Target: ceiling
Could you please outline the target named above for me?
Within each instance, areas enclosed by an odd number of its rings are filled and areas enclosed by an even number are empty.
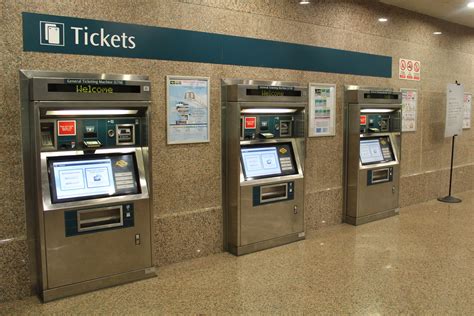
[[[474,28],[474,9],[470,9],[466,7],[467,3],[471,0],[380,0],[380,2],[399,7],[445,20],[455,23],[460,24]]]

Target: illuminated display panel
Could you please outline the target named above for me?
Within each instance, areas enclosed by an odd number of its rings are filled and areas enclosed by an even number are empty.
[[[382,162],[385,160],[382,153],[382,149],[380,145],[379,139],[371,139],[367,140],[361,140],[360,143],[360,159],[363,165],[364,164],[370,164],[375,163]]]
[[[244,171],[246,178],[250,178],[268,176],[273,176],[280,175],[282,172],[279,159],[277,152],[277,148],[274,146],[270,147],[259,147],[241,148],[241,154]]]
[[[49,158],[48,163],[50,178],[51,195],[53,203],[58,203],[96,198],[140,193],[138,176],[134,154],[113,154],[109,155],[95,155],[91,157],[76,156]]]

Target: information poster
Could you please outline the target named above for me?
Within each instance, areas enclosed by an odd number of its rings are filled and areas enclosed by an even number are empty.
[[[210,81],[208,77],[167,76],[167,144],[174,144],[194,143],[209,142],[209,118],[210,114],[209,105],[210,87],[209,83]]]
[[[445,133],[445,137],[452,137],[456,135],[461,135],[462,131],[464,115],[464,89],[463,85],[453,84],[447,84],[447,97],[446,112]]]
[[[464,95],[464,112],[463,125],[463,129],[470,129],[471,127],[472,99],[472,94],[466,93]]]
[[[309,137],[328,136],[335,136],[336,114],[336,84],[320,84],[310,83],[309,86],[310,93],[309,94]]]
[[[407,132],[416,131],[417,125],[416,127],[417,119],[417,113],[418,93],[416,89],[401,89],[402,95],[402,131]]]

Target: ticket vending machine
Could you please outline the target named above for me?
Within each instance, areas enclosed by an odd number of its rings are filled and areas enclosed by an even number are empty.
[[[225,248],[236,255],[240,255],[304,239],[304,180],[305,110],[307,102],[307,87],[298,84],[272,81],[235,80],[225,79],[222,86],[222,117],[223,131],[222,135],[223,201],[225,229]]]
[[[399,197],[401,126],[401,108],[402,98],[401,93],[390,90],[374,89],[365,89],[355,86],[347,86],[345,93],[345,127],[344,134],[345,156],[345,221],[350,224],[357,225],[398,214],[399,210]]]
[[[28,234],[36,240],[36,274],[33,278],[44,301],[48,301],[75,294],[154,276],[152,257],[152,228],[150,148],[149,110],[150,106],[150,81],[144,76],[20,71],[26,209],[28,222]]]

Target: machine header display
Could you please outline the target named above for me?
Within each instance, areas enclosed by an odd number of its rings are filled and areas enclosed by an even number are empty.
[[[299,97],[303,94],[301,90],[295,90],[294,87],[274,86],[259,86],[255,88],[247,88],[246,91],[246,95],[253,96],[282,96]]]
[[[53,203],[58,203],[102,197],[132,194],[139,194],[139,189],[135,158],[133,154],[116,154],[112,155],[96,155],[91,159],[85,159],[82,157],[71,156],[48,159],[52,200]]]
[[[48,83],[48,92],[84,93],[99,94],[129,93],[140,93],[142,88],[138,85],[128,85],[106,84],[93,84],[71,83]]]
[[[399,98],[399,94],[395,93],[389,93],[375,92],[371,92],[369,93],[364,93],[364,98],[369,99],[385,99],[398,100]]]

